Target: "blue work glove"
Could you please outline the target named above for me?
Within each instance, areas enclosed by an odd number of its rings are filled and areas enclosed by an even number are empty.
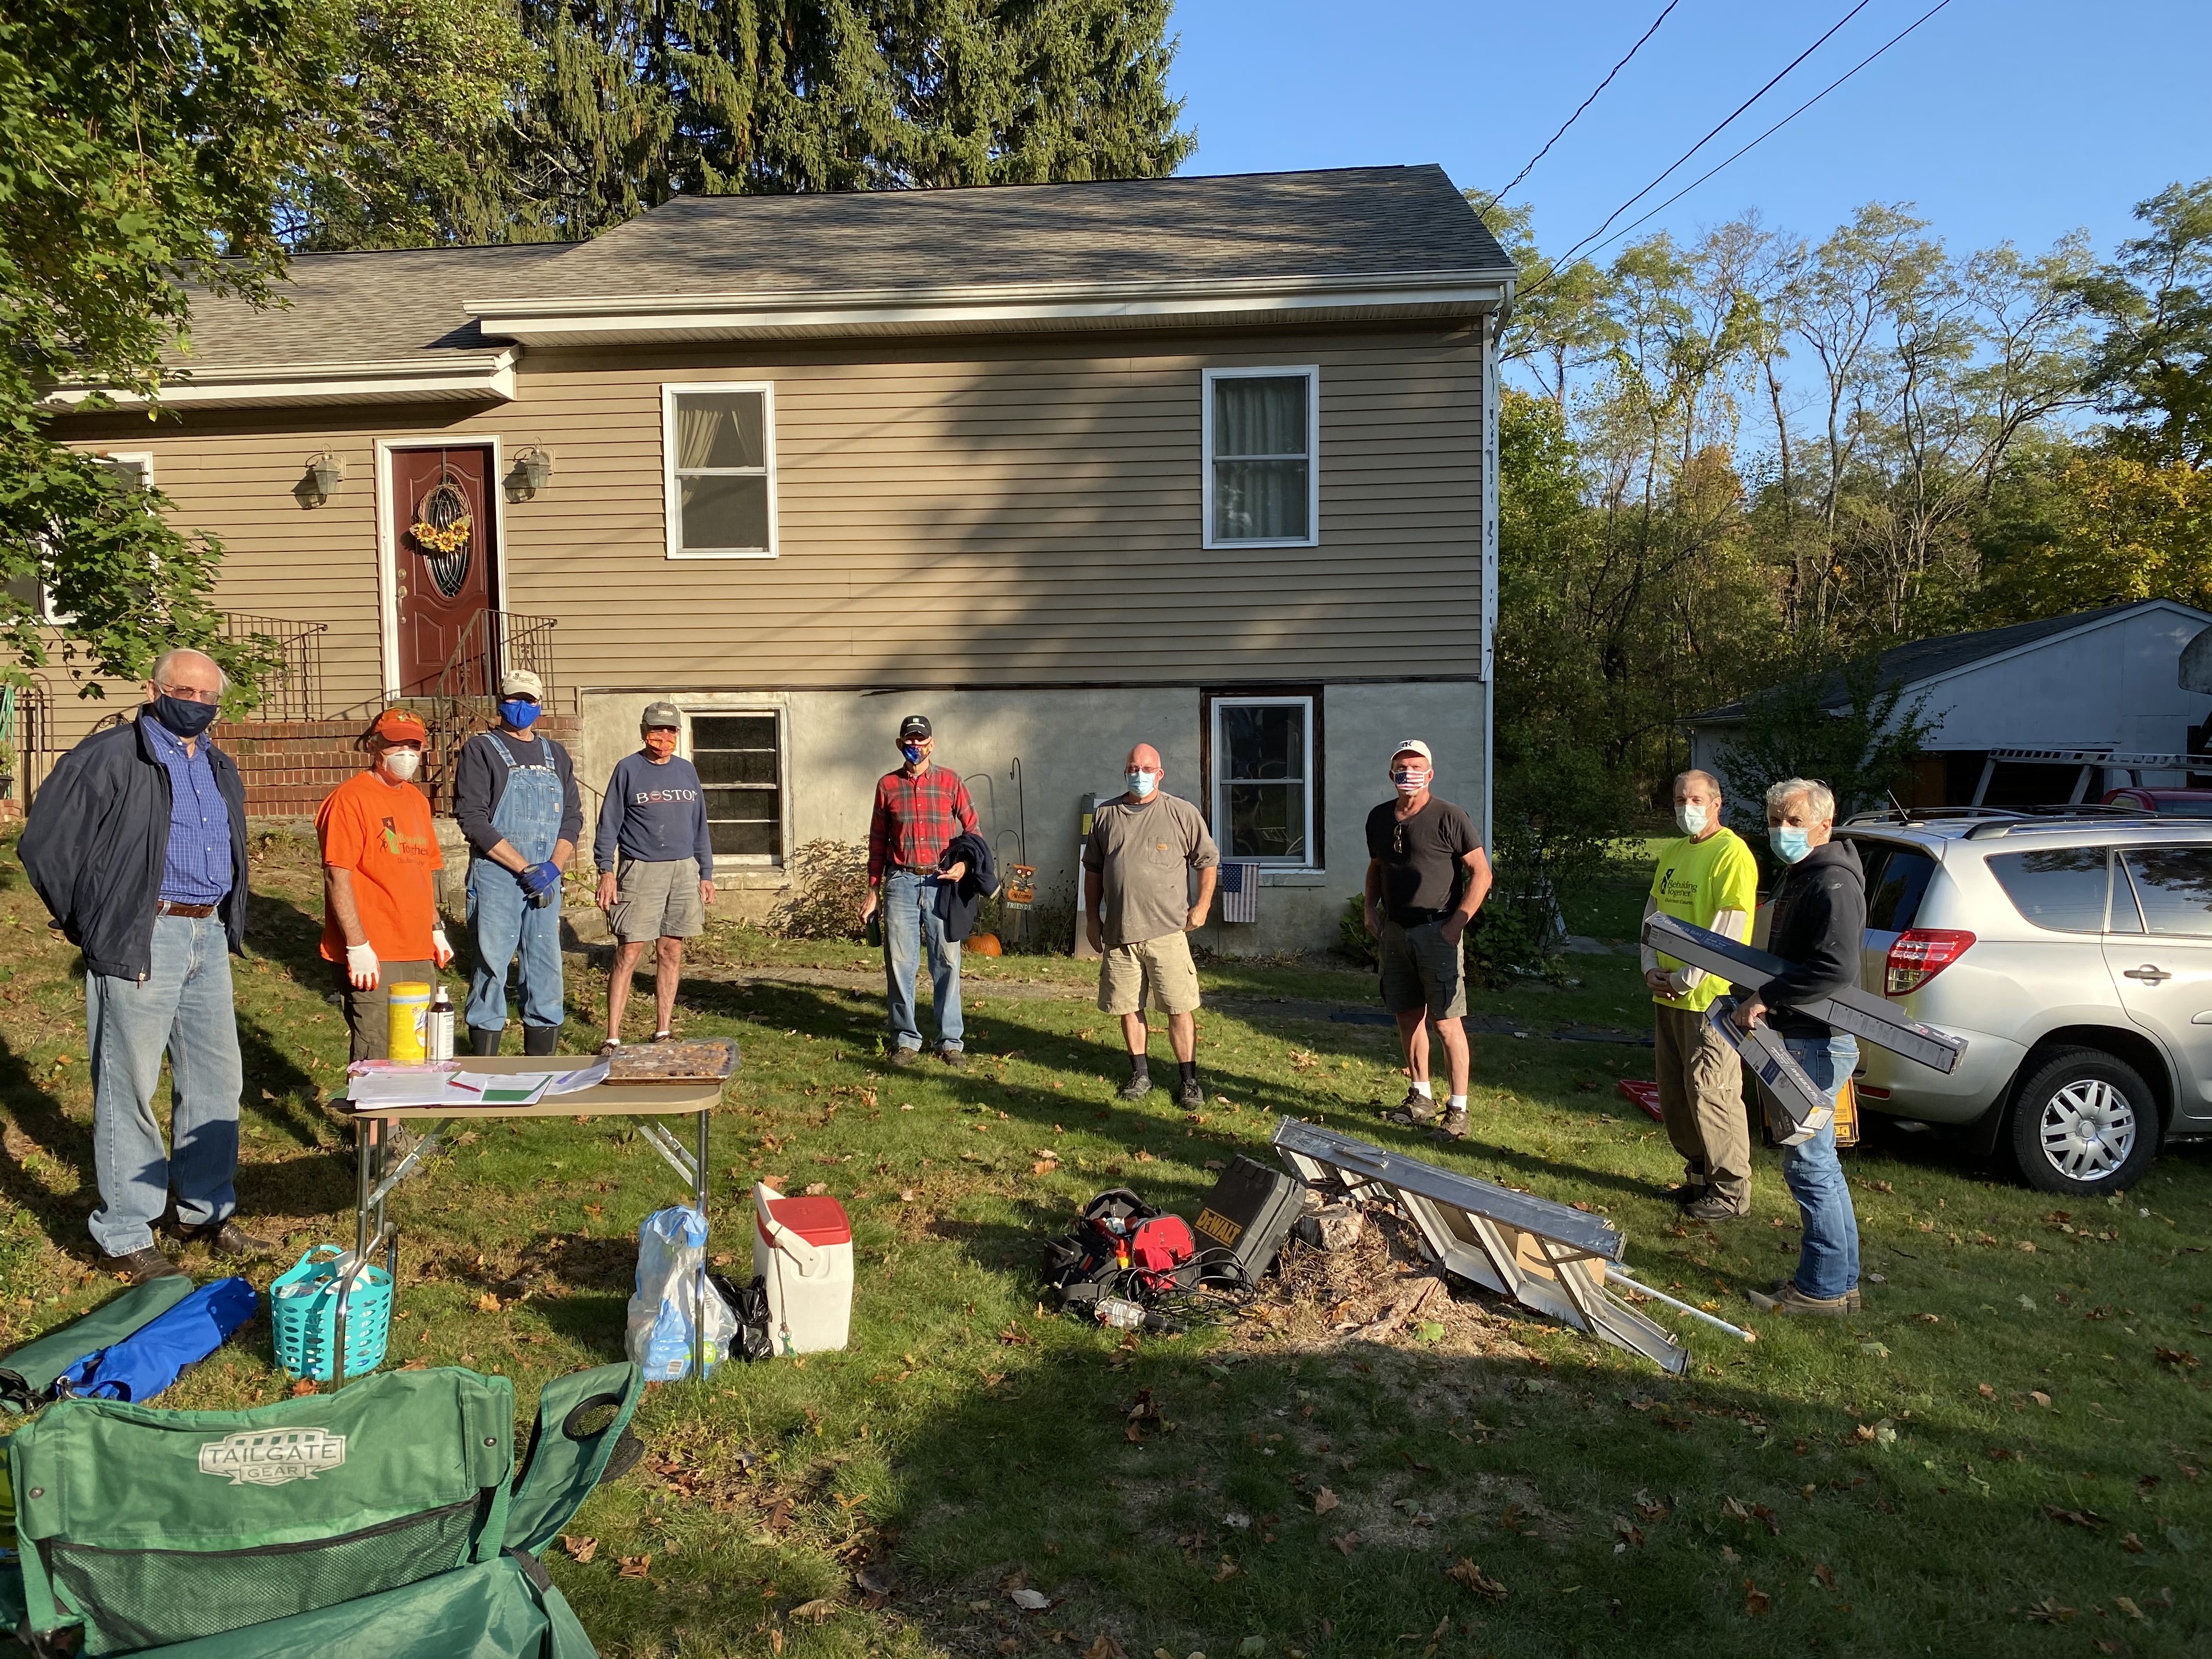
[[[538,896],[558,885],[562,878],[561,872],[557,866],[549,860],[529,866],[519,874],[519,878],[527,892],[533,897]]]

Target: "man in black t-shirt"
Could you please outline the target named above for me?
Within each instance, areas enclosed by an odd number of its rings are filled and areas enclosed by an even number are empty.
[[[1407,738],[1394,750],[1389,767],[1397,797],[1372,809],[1365,827],[1370,860],[1365,881],[1365,926],[1378,940],[1382,1000],[1396,1018],[1411,1083],[1403,1107],[1404,1121],[1425,1124],[1437,1116],[1429,1073],[1428,1024],[1434,1023],[1446,1050],[1451,1089],[1441,1133],[1456,1139],[1466,1133],[1470,1054],[1462,1022],[1466,1012],[1462,936],[1491,886],[1491,872],[1477,827],[1466,811],[1431,794],[1434,761],[1426,743]]]

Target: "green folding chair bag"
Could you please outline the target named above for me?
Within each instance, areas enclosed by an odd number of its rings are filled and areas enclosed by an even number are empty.
[[[317,1491],[312,1536],[268,1540],[210,1516],[182,1551],[167,1534],[125,1529],[103,1512],[70,1532],[26,1536],[25,1587],[34,1633],[82,1619],[88,1655],[137,1649],[173,1659],[277,1659],[303,1652],[340,1653],[362,1659],[595,1659],[591,1642],[533,1553],[552,1540],[596,1484],[621,1472],[642,1449],[626,1431],[644,1386],[637,1367],[617,1364],[556,1380],[543,1390],[527,1462],[511,1488],[507,1480],[513,1399],[507,1382],[458,1370],[385,1374],[341,1391],[237,1413],[164,1413],[91,1401],[65,1405],[167,1420],[202,1442],[225,1446],[234,1437],[285,1436],[252,1452],[261,1461],[293,1456],[313,1466],[310,1474],[277,1481],[276,1493],[345,1480],[356,1459],[355,1435],[426,1445],[431,1470],[395,1477],[422,1481],[389,1521],[371,1518],[390,1492],[367,1480],[351,1499],[371,1508],[346,1512],[344,1496]],[[224,1607],[210,1589],[185,1608],[149,1613],[143,1598],[119,1607],[103,1599],[112,1577],[130,1590],[150,1577],[228,1583],[243,1567],[260,1575],[253,1605]],[[85,1574],[79,1569],[93,1534],[131,1539],[117,1555],[139,1560],[133,1571]],[[34,1451],[33,1474],[16,1457],[18,1494],[42,1486],[48,1464]],[[244,1516],[270,1532],[299,1534],[301,1525],[270,1528],[267,1516]],[[452,1496],[487,1474],[492,1482],[464,1498]],[[216,1450],[204,1460],[223,1467],[232,1454]],[[451,1523],[461,1508],[472,1522],[464,1531]]]
[[[101,1401],[61,1401],[15,1435],[10,1449],[27,1621],[33,1633],[82,1624],[85,1654],[116,1653],[230,1632],[404,1585],[496,1556],[504,1541],[512,1469],[512,1383],[455,1369],[373,1376],[349,1389],[240,1412],[181,1412]]]

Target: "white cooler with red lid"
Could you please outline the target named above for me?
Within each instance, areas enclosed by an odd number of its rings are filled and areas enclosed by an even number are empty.
[[[845,1349],[848,1340],[854,1272],[850,1222],[840,1202],[827,1196],[785,1197],[763,1183],[755,1183],[756,1227],[753,1256],[756,1273],[764,1279],[774,1348],[778,1357]]]

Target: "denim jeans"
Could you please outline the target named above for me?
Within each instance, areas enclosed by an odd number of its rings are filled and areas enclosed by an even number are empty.
[[[545,903],[533,902],[514,872],[487,860],[471,861],[467,886],[467,919],[477,958],[465,1015],[468,1027],[501,1031],[507,1022],[507,977],[508,965],[520,950],[522,1018],[525,1026],[558,1027],[563,1024],[563,972],[560,945],[559,888],[555,888]]]
[[[143,981],[88,973],[86,981],[87,1024],[94,1106],[94,1169],[101,1204],[89,1218],[89,1231],[103,1253],[119,1256],[149,1246],[173,1185],[179,1223],[195,1227],[220,1222],[233,1214],[242,1070],[225,926],[218,915],[203,918],[157,916],[153,931],[150,970]],[[171,1069],[173,1157],[166,1147],[151,1106],[166,1050]]]
[[[1838,1157],[1832,1120],[1807,1142],[1784,1149],[1784,1179],[1800,1206],[1803,1233],[1795,1284],[1805,1296],[1824,1299],[1841,1297],[1859,1281],[1859,1239],[1852,1202]],[[1855,1038],[1838,1033],[1826,1039],[1786,1037],[1785,1047],[1814,1083],[1832,1099],[1855,1068],[1857,1052]]]
[[[935,910],[936,879],[895,871],[884,874],[880,899],[888,991],[888,1028],[895,1046],[914,1050],[922,1046],[915,997],[920,961],[925,947],[929,957],[934,1008],[941,1047],[956,1050],[963,1048],[963,1030],[960,996],[961,944],[945,938],[943,925]]]

